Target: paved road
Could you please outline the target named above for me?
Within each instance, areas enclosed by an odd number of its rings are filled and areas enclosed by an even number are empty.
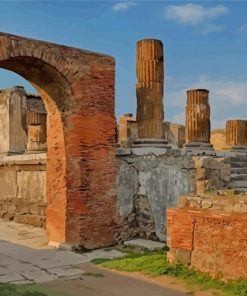
[[[115,250],[109,251],[99,250],[88,253],[84,255],[74,253],[70,251],[66,251],[53,249],[43,250],[38,250],[4,241],[0,241],[0,283],[17,283],[40,283],[54,280],[61,277],[72,278],[82,275],[85,272],[77,266],[82,263],[89,262],[95,258],[115,258],[121,256],[122,254]]]
[[[113,250],[109,251],[99,250],[84,254],[76,254],[70,251],[57,250],[53,249],[41,250],[31,248],[4,241],[0,241],[0,283],[13,283],[17,284],[30,283],[38,283],[57,290],[66,292],[71,296],[123,296],[140,296],[184,296],[185,294],[171,290],[142,281],[99,269],[88,263],[95,258],[115,258],[123,255],[119,251]],[[101,277],[94,276],[99,272]]]

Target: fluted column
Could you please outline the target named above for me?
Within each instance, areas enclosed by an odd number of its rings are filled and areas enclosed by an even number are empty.
[[[160,40],[148,39],[137,41],[136,52],[136,68],[137,82],[136,86],[137,106],[138,135],[140,139],[163,139],[163,122],[164,118],[163,99],[164,66],[163,63],[163,45]]]
[[[27,146],[27,150],[30,151],[39,151],[46,150],[47,146],[46,141],[46,122],[47,114],[42,112],[32,111],[28,110],[27,113],[28,137]]]
[[[186,142],[186,146],[205,147],[211,147],[210,140],[210,116],[209,95],[209,91],[205,89],[196,89],[194,90],[188,90],[187,93],[186,117],[186,125],[185,132]]]
[[[247,149],[247,121],[245,120],[228,120],[226,123],[226,144],[227,144],[229,148],[236,148],[234,149],[243,148]]]

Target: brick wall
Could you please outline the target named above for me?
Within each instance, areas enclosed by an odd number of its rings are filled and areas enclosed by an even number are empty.
[[[214,276],[227,279],[247,278],[247,217],[246,213],[227,213],[223,211],[198,210],[184,209],[171,209],[167,209],[168,244],[170,248],[169,257],[170,261],[177,262],[190,265],[203,272],[209,273]]]
[[[110,56],[50,43],[7,34],[0,32],[0,67],[15,72],[32,83],[43,100],[47,111],[47,181],[46,185],[47,199],[47,221],[46,225],[49,241],[56,243],[66,242],[84,245],[89,248],[110,245],[114,242],[114,237],[116,206],[116,190],[115,186],[116,168],[115,159],[116,121],[114,112],[115,104],[115,59]]]

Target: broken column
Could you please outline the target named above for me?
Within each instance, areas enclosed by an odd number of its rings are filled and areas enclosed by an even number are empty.
[[[4,89],[0,90],[0,154],[6,154],[4,155],[13,154],[17,154],[25,152],[26,140],[26,93],[24,88],[20,86],[16,86],[9,89]]]
[[[136,52],[136,68],[137,82],[136,86],[137,106],[138,139],[134,144],[142,144],[154,146],[165,144],[167,143],[163,138],[163,122],[164,118],[163,97],[164,68],[163,61],[163,45],[160,40],[148,39],[137,41]]]
[[[229,148],[231,148],[235,150],[237,149],[241,150],[242,149],[247,150],[247,121],[245,120],[228,120],[226,123],[226,144],[227,144]]]
[[[44,151],[47,149],[46,140],[46,122],[47,114],[42,112],[34,111],[27,110],[27,117],[28,133],[27,148],[27,152],[37,152]]]
[[[119,143],[121,147],[126,147],[130,145],[137,136],[136,133],[137,128],[136,127],[136,120],[132,113],[126,113],[119,117],[118,132],[118,143]]]
[[[193,89],[187,91],[186,119],[186,123],[185,132],[186,141],[185,148],[213,149],[210,143],[210,116],[209,95],[209,91],[205,89]]]

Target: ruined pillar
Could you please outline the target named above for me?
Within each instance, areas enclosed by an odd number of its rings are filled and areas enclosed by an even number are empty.
[[[187,91],[186,117],[186,123],[185,132],[186,142],[185,146],[189,148],[196,148],[205,149],[212,148],[212,145],[210,143],[210,116],[209,95],[209,91],[205,89],[193,89]]]
[[[247,121],[245,120],[228,120],[226,123],[226,143],[229,148],[236,149],[247,149]]]
[[[45,151],[47,150],[46,137],[46,122],[47,114],[45,113],[40,112],[36,111],[32,111],[28,110],[27,113],[27,122],[28,130],[27,151],[30,152],[36,152]]]
[[[139,140],[144,139],[149,139],[149,141],[155,143],[158,139],[162,143],[163,133],[163,122],[164,118],[163,99],[164,66],[163,63],[163,45],[160,40],[148,39],[137,41],[136,52],[136,68],[137,82],[136,86],[137,108],[138,136]]]
[[[136,137],[137,139],[136,132],[137,128],[136,127],[136,118],[130,113],[125,113],[125,114],[119,117],[118,132],[118,142],[121,146],[122,147],[126,147],[130,145],[130,142],[131,144]]]
[[[26,144],[26,93],[24,87],[17,86],[9,89],[1,89],[0,92],[0,154],[17,154],[24,153]]]

